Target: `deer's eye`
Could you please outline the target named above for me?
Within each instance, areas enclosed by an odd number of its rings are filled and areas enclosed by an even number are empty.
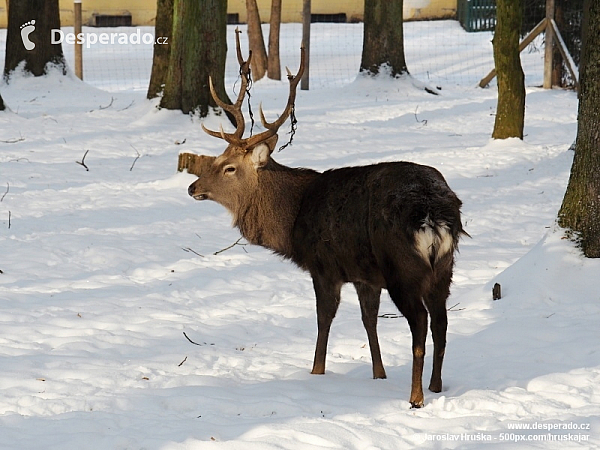
[[[224,169],[224,173],[227,174],[231,175],[231,174],[235,173],[236,169],[234,166],[226,166]]]

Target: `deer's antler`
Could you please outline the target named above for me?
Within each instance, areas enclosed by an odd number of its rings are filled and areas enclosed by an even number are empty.
[[[219,132],[208,129],[202,125],[203,130],[210,135],[216,137],[224,139],[230,144],[241,145],[243,142],[243,136],[245,128],[245,121],[242,110],[242,104],[251,78],[250,73],[250,65],[252,57],[252,52],[249,52],[248,59],[244,61],[242,56],[239,35],[242,32],[236,27],[236,40],[237,56],[240,67],[241,85],[237,100],[234,104],[231,105],[224,102],[219,98],[215,90],[211,77],[209,77],[209,86],[211,94],[216,104],[234,117],[236,124],[236,131],[233,133],[225,133],[222,128]]]
[[[287,104],[281,116],[275,121],[269,124],[266,120],[262,108],[262,104],[259,110],[262,124],[266,129],[277,132],[279,128],[287,119],[293,110],[296,96],[296,88],[303,74],[305,66],[305,51],[304,47],[301,47],[301,60],[300,67],[297,74],[294,76],[286,66],[287,75],[290,85],[290,91]]]
[[[238,61],[240,65],[240,74],[242,78],[242,83],[237,101],[232,105],[227,104],[220,100],[216,93],[211,79],[209,77],[209,85],[212,97],[219,106],[234,117],[236,122],[236,131],[233,133],[225,133],[221,127],[220,131],[209,130],[202,125],[203,130],[210,135],[219,138],[223,139],[227,142],[247,150],[277,134],[278,129],[283,125],[294,109],[294,105],[296,96],[296,88],[304,72],[306,61],[305,49],[301,46],[301,60],[299,69],[295,77],[286,66],[288,80],[290,85],[290,90],[287,104],[281,116],[275,121],[271,123],[267,122],[261,104],[260,111],[261,122],[267,130],[244,140],[243,135],[245,127],[244,117],[242,111],[242,103],[246,93],[250,79],[250,63],[252,55],[250,51],[248,59],[244,62],[241,51],[239,36],[240,30],[236,28],[236,49]]]
[[[251,137],[246,140],[246,144],[248,148],[252,148],[255,145],[277,134],[278,130],[285,122],[290,115],[294,107],[296,95],[296,88],[304,72],[306,60],[305,51],[303,45],[301,48],[301,59],[300,66],[296,75],[294,76],[286,66],[287,75],[290,87],[287,105],[280,117],[275,121],[271,123],[267,122],[261,105],[259,109],[262,124],[267,130],[261,133]]]

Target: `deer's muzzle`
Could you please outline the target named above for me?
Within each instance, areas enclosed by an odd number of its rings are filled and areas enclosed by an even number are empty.
[[[200,193],[196,192],[195,183],[194,183],[189,186],[188,190],[188,194],[196,200],[206,200],[208,197],[206,193]]]

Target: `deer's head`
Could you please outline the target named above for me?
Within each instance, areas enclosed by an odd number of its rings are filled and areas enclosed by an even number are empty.
[[[189,170],[200,178],[189,186],[188,194],[197,200],[212,200],[221,204],[233,212],[237,210],[243,199],[253,194],[257,187],[259,174],[269,163],[278,138],[277,132],[293,111],[297,85],[303,73],[305,65],[305,53],[302,47],[300,68],[295,76],[287,69],[290,86],[288,101],[282,115],[272,123],[267,122],[261,106],[260,111],[261,122],[266,130],[250,137],[244,139],[245,123],[242,106],[250,80],[250,64],[252,53],[245,62],[241,54],[239,35],[240,31],[236,30],[237,57],[240,65],[241,85],[237,100],[233,105],[226,104],[217,96],[211,79],[209,77],[209,85],[212,96],[217,104],[234,118],[237,129],[232,133],[226,133],[222,128],[218,131],[209,130],[202,125],[203,130],[210,135],[224,140],[229,145],[219,157],[207,156],[198,156]]]

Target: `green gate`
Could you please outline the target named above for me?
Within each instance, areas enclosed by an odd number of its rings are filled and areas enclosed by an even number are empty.
[[[459,22],[467,32],[486,31],[494,30],[496,22],[496,0],[458,0],[457,10]]]

